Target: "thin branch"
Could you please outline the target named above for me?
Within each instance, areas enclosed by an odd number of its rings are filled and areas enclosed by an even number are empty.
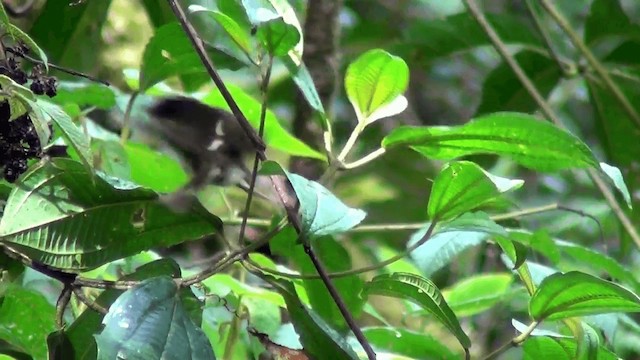
[[[120,142],[123,146],[127,141],[130,134],[130,126],[131,126],[130,122],[132,109],[135,102],[139,94],[139,91],[134,91],[131,95],[127,104],[124,116],[122,129],[121,130]]]
[[[64,324],[64,313],[69,302],[71,297],[72,291],[72,287],[69,283],[65,283],[62,291],[58,298],[56,305],[56,324],[59,329],[63,328]]]
[[[73,286],[73,293],[76,297],[79,300],[84,304],[90,309],[100,314],[105,315],[108,313],[108,309],[107,309],[100,305],[98,303],[87,298],[80,287]]]
[[[368,163],[372,161],[385,154],[387,150],[383,148],[379,148],[360,159],[350,163],[343,164],[343,168],[346,169],[351,169],[359,167]]]
[[[491,41],[496,50],[516,75],[527,91],[534,99],[545,115],[558,127],[564,128],[561,121],[545,99],[541,96],[535,86],[516,61],[508,51],[505,44],[486,19],[475,1],[476,0],[464,0],[465,5],[487,35]],[[615,197],[597,170],[590,168],[586,171],[596,186],[603,195],[608,204],[636,245],[640,248],[640,236],[631,221],[615,198]],[[544,5],[548,0],[542,0]]]
[[[578,34],[571,26],[567,20],[556,8],[549,0],[540,0],[541,5],[567,35],[573,44],[583,55],[589,64],[604,81],[607,87],[622,106],[625,111],[628,115],[635,123],[636,127],[640,128],[640,116],[626,96],[613,80],[603,65],[593,54],[587,45],[582,40]]]
[[[183,10],[176,0],[168,0],[169,4],[187,36],[189,38],[207,71],[213,81],[221,93],[229,107],[248,137],[250,138],[256,148],[256,152],[262,161],[266,159],[264,152],[266,145],[253,128],[237,105],[221,78],[215,69],[214,64],[205,49],[202,41],[188,20]]]
[[[515,337],[510,341],[504,344],[494,351],[485,357],[484,360],[489,360],[497,358],[501,354],[512,347],[516,347],[521,345],[531,334],[536,328],[540,324],[536,321],[533,321],[527,328],[523,333]]]
[[[542,24],[533,4],[533,0],[525,0],[528,12],[534,24],[536,29],[540,34],[545,44],[551,57],[557,64],[560,69],[566,74],[568,71],[566,62],[563,60],[561,58],[553,48],[551,38],[546,30]]]
[[[90,75],[57,65],[50,63],[45,64],[51,68],[60,71],[76,76],[80,77],[85,78],[94,82],[100,83],[107,86],[110,86],[110,82],[96,78]],[[23,57],[31,62],[36,64],[40,64],[44,65],[45,63],[42,61],[34,58],[25,54],[20,54],[16,52],[10,48],[6,48],[6,51],[11,53],[17,56]]]

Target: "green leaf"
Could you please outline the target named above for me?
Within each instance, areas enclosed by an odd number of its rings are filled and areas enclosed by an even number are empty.
[[[89,172],[93,172],[93,156],[91,152],[90,144],[89,140],[82,130],[77,126],[73,122],[69,115],[58,106],[39,99],[34,106],[38,108],[37,111],[42,113],[46,119],[54,123],[60,130],[67,144],[75,150],[83,164]]]
[[[405,126],[397,128],[384,138],[382,145],[386,148],[403,145],[408,146],[426,157],[445,160],[476,154],[494,154],[508,157],[526,167],[540,171],[555,171],[573,168],[597,167],[598,163],[589,148],[580,140],[571,134],[549,123],[530,115],[517,113],[496,113],[477,118],[462,126],[445,127],[441,126],[427,127],[413,127]]]
[[[399,355],[405,356],[412,359],[433,359],[456,360],[460,358],[438,339],[426,333],[413,332],[404,328],[386,327],[370,327],[362,329],[365,336],[370,343],[374,348],[384,350]]]
[[[13,120],[23,115],[29,111],[30,107],[30,103],[34,102],[36,98],[31,90],[15,82],[12,79],[5,75],[0,75],[0,85],[5,93],[8,93],[8,96],[1,96],[0,99],[5,99],[9,102],[10,108],[10,114],[9,121]]]
[[[359,358],[354,351],[347,343],[345,339],[327,324],[314,312],[306,307],[300,300],[296,292],[294,285],[290,281],[277,279],[268,275],[264,275],[266,280],[278,290],[285,300],[291,320],[300,338],[301,343],[308,354],[318,359],[327,358],[340,360],[344,359],[355,360]]]
[[[151,23],[154,28],[158,28],[172,21],[175,21],[175,16],[168,2],[161,0],[142,0],[142,3]]]
[[[460,326],[459,322],[452,310],[450,309],[436,285],[428,279],[413,274],[403,273],[395,273],[375,276],[370,282],[366,283],[363,291],[363,295],[378,295],[389,296],[409,300],[419,305],[434,315],[458,340],[465,350],[470,348],[471,342]]]
[[[303,95],[310,107],[321,114],[321,119],[320,124],[323,130],[329,129],[330,125],[326,117],[325,110],[313,80],[306,66],[302,63],[299,67],[289,57],[282,57],[281,60],[285,65],[291,75],[294,82]]]
[[[73,351],[75,359],[97,359],[97,350],[94,336],[101,328],[103,315],[88,309],[75,319],[65,331],[72,346],[72,350],[67,349],[66,355]],[[141,281],[148,278],[165,275],[173,277],[181,277],[180,266],[173,259],[161,259],[146,263],[138,268],[132,273],[122,278],[122,280],[134,280]],[[94,301],[102,307],[109,308],[113,303],[124,291],[122,290],[108,289],[101,293]],[[183,299],[188,296],[195,297],[190,289],[184,288],[180,290]]]
[[[268,146],[294,156],[298,156],[312,158],[326,161],[326,156],[315,150],[294,136],[284,128],[279,120],[271,110],[267,110],[265,121],[264,138],[265,142]],[[245,116],[254,128],[258,129],[260,124],[261,103],[248,94],[239,87],[232,84],[226,84],[229,91],[239,107]],[[206,104],[229,110],[228,106],[218,89],[214,89],[203,97],[199,99]]]
[[[257,38],[261,41],[263,45],[272,56],[283,56],[289,53],[289,52],[300,40],[301,35],[293,25],[288,24],[281,18],[276,18],[263,23],[258,27]]]
[[[573,271],[564,274],[556,273],[544,279],[530,300],[529,309],[530,315],[539,322],[545,319],[554,320],[570,317],[619,312],[640,312],[640,297],[614,283],[600,279],[584,273]]]
[[[300,204],[299,210],[301,218],[303,235],[312,238],[327,235],[331,235],[344,232],[358,225],[365,218],[366,213],[359,209],[350,208],[337,198],[330,191],[320,184],[314,181],[309,180],[299,175],[287,172],[280,167],[277,163],[269,161],[263,164],[261,173],[266,174],[284,174],[292,185]]]
[[[447,164],[434,181],[428,203],[428,215],[432,220],[444,221],[452,219],[464,213],[484,205],[497,198],[503,193],[522,186],[525,181],[502,178],[488,174],[475,163],[466,161],[458,161]]]
[[[119,140],[104,140],[93,138],[92,141],[92,149],[94,153],[94,162],[96,169],[103,172],[107,175],[129,181],[131,180],[131,169],[128,160],[128,156]]]
[[[77,162],[62,158],[58,158],[46,163],[41,163],[25,174],[22,185],[13,189],[0,222],[0,239],[32,259],[55,268],[77,271],[94,268],[113,260],[130,256],[151,248],[169,246],[208,235],[220,229],[220,220],[197,205],[191,213],[176,214],[158,202],[156,193],[133,184],[98,173],[99,177],[93,177]]]
[[[131,180],[140,185],[154,190],[160,192],[172,192],[180,188],[188,182],[188,175],[179,163],[168,156],[156,151],[152,150],[148,146],[131,142],[127,142],[124,147],[125,151],[131,171]]]
[[[466,317],[481,313],[488,310],[503,300],[508,296],[513,278],[512,274],[504,273],[496,273],[494,274],[485,274],[473,276],[462,280],[455,284],[449,289],[444,291],[444,296],[448,304],[456,315],[460,317]]]
[[[191,5],[188,10],[192,13],[203,12],[205,13],[219,24],[233,41],[242,51],[248,55],[252,53],[251,46],[250,47],[251,41],[248,31],[240,26],[234,19],[221,12],[208,9],[202,6],[196,5]]]
[[[530,337],[523,343],[524,359],[527,360],[550,359],[559,360],[571,360],[576,359],[577,349],[577,343],[573,339],[549,337],[547,336],[533,336],[535,337]],[[605,348],[601,346],[598,347],[597,358],[599,360],[618,360],[617,356]]]
[[[380,49],[375,49],[366,52],[348,66],[345,77],[345,87],[347,96],[355,110],[359,122],[368,124],[382,117],[374,114],[386,105],[392,104],[407,89],[409,78],[409,70],[407,64],[400,58]],[[398,112],[385,112],[385,116],[395,115],[405,109],[394,105]]]
[[[282,56],[288,53],[291,59],[298,64],[301,62],[303,47],[302,30],[294,10],[287,1],[279,0],[243,0],[242,5],[251,24],[257,27],[257,32],[256,36],[271,55]]]
[[[624,266],[616,259],[600,252],[582,245],[559,240],[554,241],[558,248],[563,254],[567,255],[579,263],[586,265],[592,270],[600,272],[605,272],[612,278],[622,282],[631,286],[634,291],[640,291],[640,284],[633,272],[628,269]]]
[[[521,265],[525,262],[528,252],[528,248],[522,244],[518,242],[505,237],[497,236],[495,239],[496,243],[500,246],[503,251],[514,264],[513,268],[514,270],[519,269]]]
[[[599,41],[609,36],[622,35],[628,36],[632,34],[636,36],[640,35],[640,27],[632,22],[625,13],[618,0],[594,0],[591,5],[590,10],[585,22],[585,31],[584,35],[585,41],[588,45],[593,46]]]
[[[488,75],[482,87],[482,99],[475,116],[500,111],[514,111],[528,113],[535,111],[539,106],[524,87],[509,65],[503,62]],[[561,70],[555,61],[537,51],[527,50],[522,50],[515,55],[515,59],[540,93],[545,98],[549,95],[563,75]]]
[[[629,209],[632,209],[632,202],[630,194],[623,177],[621,171],[617,167],[609,165],[605,163],[601,162],[600,165],[601,169],[607,176],[623,197]]]
[[[45,296],[38,292],[20,286],[16,284],[2,284],[2,296],[0,300],[0,339],[4,340],[36,359],[47,359],[46,339],[48,334],[56,329],[55,321],[56,311],[54,306],[49,303]]]
[[[478,245],[485,241],[489,236],[484,232],[472,231],[448,231],[444,232],[435,233],[428,241],[414,250],[410,255],[418,268],[422,271],[424,276],[430,276],[435,272],[452,262],[460,253],[467,249]],[[426,227],[411,235],[406,247],[410,247],[421,239],[426,233]]]
[[[608,158],[617,165],[624,167],[634,163],[640,158],[640,146],[637,146],[637,140],[640,135],[640,130],[622,107],[617,99],[601,82],[595,81],[587,77],[585,80],[589,91],[590,101],[595,110],[595,123],[598,137],[604,148]],[[640,89],[635,81],[622,77],[614,77],[616,84],[628,99],[636,99],[640,98]],[[637,111],[640,111],[640,107],[632,101],[632,104]]]
[[[62,81],[58,84],[57,91],[57,95],[50,100],[58,105],[63,105],[71,103],[76,104],[81,107],[92,106],[101,109],[110,109],[116,105],[116,99],[115,92],[110,87],[92,82],[74,82]]]
[[[38,13],[38,16],[29,31],[35,43],[39,44],[53,60],[57,65],[66,66],[79,71],[91,71],[95,66],[99,58],[100,51],[86,51],[85,47],[79,44],[91,44],[95,47],[102,43],[102,28],[107,18],[112,0],[86,2],[80,6],[69,6],[69,2],[47,1]]]
[[[103,321],[105,328],[96,338],[98,349],[98,357],[102,359],[127,358],[165,358],[188,359],[216,359],[209,340],[199,327],[190,319],[178,294],[179,289],[175,282],[168,275],[149,279],[126,291],[113,303]]]
[[[199,56],[195,51],[191,43],[185,34],[181,26],[176,22],[172,22],[157,29],[155,35],[150,39],[145,48],[142,61],[140,75],[140,90],[144,91],[156,84],[172,76],[181,75],[201,75],[208,80],[208,76]],[[212,51],[216,49],[211,49],[210,55],[217,66],[236,70],[245,65],[230,55],[224,54],[220,51]],[[224,61],[218,61],[221,56]]]

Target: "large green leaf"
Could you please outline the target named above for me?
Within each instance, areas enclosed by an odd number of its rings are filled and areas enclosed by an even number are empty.
[[[529,306],[529,312],[534,319],[541,321],[545,319],[552,320],[578,316],[618,312],[640,312],[640,299],[637,295],[614,283],[597,278],[588,274],[573,271],[563,274],[558,272],[544,279],[531,299]]]
[[[391,116],[403,111],[405,107],[394,105],[395,111],[385,111],[383,116],[376,115],[376,111],[381,111],[383,107],[393,105],[398,97],[406,90],[409,80],[409,70],[407,64],[400,58],[380,49],[374,49],[363,54],[348,66],[344,80],[347,96],[355,110],[359,123],[370,123],[384,116]]]
[[[245,29],[231,17],[219,11],[211,10],[201,6],[193,5],[189,7],[190,13],[204,12],[220,25],[237,46],[245,53],[248,55],[252,54],[251,41],[249,29]]]
[[[514,180],[498,177],[487,173],[474,163],[466,161],[458,161],[447,164],[435,179],[432,187],[428,205],[428,215],[432,220],[444,221],[452,219],[464,213],[484,205],[496,199],[503,193],[519,187],[523,184],[523,180]]]
[[[244,8],[249,21],[252,25],[257,27],[256,37],[261,41],[262,45],[271,55],[278,56],[289,54],[291,59],[299,64],[302,56],[303,46],[302,29],[295,12],[291,5],[287,1],[279,0],[242,0],[242,4]]]
[[[102,322],[103,315],[87,308],[65,331],[71,344],[71,349],[65,348],[61,349],[64,354],[74,354],[74,358],[78,360],[83,360],[96,359],[97,355],[97,350],[95,342],[94,334],[100,330]],[[123,280],[134,280],[141,281],[148,278],[165,275],[175,277],[180,277],[180,267],[171,259],[162,259],[147,263],[141,266],[134,272],[124,277]],[[100,294],[95,300],[96,303],[106,308],[110,307],[111,305],[124,291],[121,290],[109,289]],[[181,294],[184,300],[188,296],[195,297],[190,289],[181,289]]]
[[[49,303],[45,296],[38,292],[24,288],[16,284],[2,284],[0,291],[0,333],[0,339],[6,341],[13,346],[30,355],[35,359],[47,359],[46,339],[48,334],[56,329],[55,321],[56,311],[54,306]]]
[[[96,47],[102,42],[102,29],[107,17],[112,0],[84,2],[81,6],[71,6],[67,1],[47,1],[44,5],[29,32],[35,42],[40,45],[56,64],[70,67],[79,71],[93,71],[100,53]],[[86,47],[80,44],[92,44],[94,51],[86,51]]]
[[[487,77],[483,85],[481,102],[476,112],[476,116],[499,111],[514,111],[526,113],[532,112],[538,108],[537,104],[522,84],[509,65],[501,62]],[[557,63],[548,57],[535,51],[524,50],[515,55],[515,59],[525,73],[533,82],[536,88],[544,97],[548,96],[562,77],[562,72]]]
[[[137,286],[124,292],[113,304],[103,319],[104,329],[96,338],[98,349],[98,358],[103,359],[125,358],[130,359],[168,358],[183,359],[216,359],[209,340],[199,327],[191,320],[179,296],[179,289],[175,282],[168,275],[149,279],[142,282]]]
[[[525,360],[551,359],[558,360],[571,360],[576,359],[578,348],[576,341],[572,339],[564,338],[558,338],[546,336],[536,336],[528,338],[523,345],[524,357]],[[599,360],[616,360],[619,358],[610,351],[601,346],[598,349],[596,358]]]
[[[508,157],[526,167],[541,171],[554,171],[573,168],[599,167],[598,163],[590,149],[580,140],[571,134],[549,123],[530,115],[509,112],[491,114],[474,119],[465,125],[448,127],[439,126],[429,127],[413,127],[405,126],[397,128],[384,138],[382,143],[385,148],[404,145],[409,146],[426,157],[444,160],[475,154],[495,154]]]
[[[131,170],[131,180],[140,185],[159,192],[171,192],[176,190],[185,185],[188,181],[188,175],[178,162],[168,156],[154,150],[145,145],[131,142],[124,145],[124,150],[127,155],[127,160]]]
[[[439,322],[446,326],[466,350],[471,346],[471,341],[461,328],[458,320],[453,312],[447,304],[436,285],[428,279],[413,274],[401,273],[388,274],[378,275],[369,282],[365,284],[364,291],[364,295],[378,295],[389,296],[409,300],[419,305],[434,315]]]
[[[640,146],[637,146],[637,140],[640,136],[640,128],[636,126],[633,121],[620,105],[615,96],[600,82],[587,78],[586,82],[589,90],[590,102],[594,106],[595,112],[597,134],[606,151],[607,156],[614,163],[619,166],[627,166],[637,161],[640,157]],[[640,98],[640,89],[635,81],[623,78],[614,78],[618,86],[626,96],[630,100],[636,111],[640,111],[640,107],[636,99]]]
[[[209,78],[199,56],[194,49],[179,23],[173,22],[160,27],[146,45],[142,61],[140,75],[140,89],[144,91],[154,85],[172,76],[181,75],[201,75],[205,78]],[[217,66],[235,70],[245,65],[233,57],[225,54],[220,51],[209,52]]]
[[[89,82],[73,82],[63,81],[58,84],[57,91],[57,95],[50,100],[56,104],[63,105],[73,103],[79,105],[80,107],[91,106],[102,109],[109,109],[116,105],[116,99],[114,90],[107,86],[100,84]]]
[[[623,35],[627,36],[632,35],[640,38],[640,26],[632,23],[630,19],[625,13],[618,0],[594,0],[591,5],[590,10],[585,22],[585,32],[584,37],[587,44],[592,46],[596,45],[598,41],[610,36]]]
[[[191,213],[177,214],[158,202],[156,193],[131,183],[101,175],[93,177],[78,162],[60,158],[37,166],[26,174],[20,187],[14,188],[6,206],[4,215],[0,221],[0,240],[10,245],[36,261],[58,268],[74,271],[94,268],[113,260],[133,255],[154,247],[170,246],[184,241],[196,239],[215,232],[221,225],[219,219],[197,206]]]
[[[292,186],[300,203],[299,210],[301,218],[303,235],[311,238],[320,236],[337,234],[348,230],[359,224],[365,218],[366,213],[359,209],[350,208],[323,186],[317,182],[309,180],[299,175],[284,171],[276,162],[268,162],[263,165],[262,173],[267,174],[285,174]]]
[[[266,275],[266,279],[278,290],[285,300],[289,315],[306,353],[319,359],[326,358],[341,360],[343,359],[354,360],[359,358],[354,351],[347,343],[345,339],[327,324],[313,311],[309,309],[300,301],[293,283],[283,279],[276,279],[270,276]]]

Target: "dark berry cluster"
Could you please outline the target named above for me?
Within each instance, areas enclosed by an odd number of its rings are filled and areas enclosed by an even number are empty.
[[[10,121],[11,113],[11,108],[8,101],[4,100],[0,104],[0,178],[4,177],[9,182],[14,182],[23,173],[27,170],[27,163],[29,159],[42,157],[43,153],[42,146],[47,144],[41,144],[32,121],[28,113]],[[29,77],[20,66],[20,60],[27,54],[29,49],[23,44],[18,44],[13,47],[5,47],[6,55],[4,61],[0,61],[0,74],[8,76],[14,81],[22,85],[27,83],[28,79],[32,79],[31,88],[35,94],[46,94],[51,97],[56,96],[56,79],[46,75],[42,66],[38,65],[33,66]]]

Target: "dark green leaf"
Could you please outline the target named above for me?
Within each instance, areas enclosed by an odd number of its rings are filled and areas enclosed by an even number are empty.
[[[496,113],[477,118],[462,126],[446,127],[411,127],[405,126],[397,128],[382,141],[385,148],[403,145],[409,146],[426,157],[444,160],[448,160],[472,154],[495,154],[508,157],[526,167],[541,171],[554,171],[572,168],[598,167],[598,163],[591,151],[583,142],[571,134],[533,116],[519,113]]]
[[[618,0],[594,0],[591,5],[590,10],[585,23],[585,32],[584,37],[587,44],[592,46],[598,41],[608,36],[621,35],[628,35],[632,34],[636,36],[640,35],[640,27],[632,23],[622,8]]]
[[[170,277],[165,276],[148,279],[142,282],[137,286],[128,290],[117,299],[110,308],[109,313],[103,318],[104,330],[95,338],[98,346],[98,357],[104,359],[112,359],[119,357],[129,359],[170,358],[181,359],[215,359],[209,340],[199,327],[190,319],[178,295],[179,288]]]
[[[621,106],[616,97],[600,82],[594,81],[587,77],[586,81],[590,97],[590,102],[596,111],[596,126],[597,134],[606,152],[608,158],[614,163],[619,166],[627,166],[637,161],[640,156],[640,146],[637,146],[637,140],[640,136],[640,129],[629,116]],[[629,100],[640,98],[640,89],[635,81],[623,78],[614,78],[618,86]],[[635,107],[636,111],[640,111],[640,107],[632,101],[632,105]]]
[[[5,209],[5,215],[0,221],[0,238],[34,260],[56,268],[71,270],[81,270],[93,268],[113,260],[133,255],[150,248],[168,246],[188,240],[196,239],[215,232],[220,228],[219,220],[197,205],[191,213],[176,214],[158,202],[156,193],[131,183],[101,175],[94,178],[79,163],[66,159],[58,158],[46,163],[41,163],[26,174],[21,185],[13,190]]]
[[[56,310],[43,295],[35,291],[24,288],[16,284],[3,284],[0,304],[0,338],[37,359],[47,359],[46,341],[48,334],[56,329],[55,320]]]
[[[345,359],[354,360],[359,358],[352,348],[347,344],[346,340],[327,324],[314,312],[306,307],[300,300],[292,283],[286,280],[279,280],[267,275],[266,278],[268,282],[275,286],[285,300],[291,320],[297,332],[300,337],[300,341],[304,348],[305,352],[317,358],[327,358],[340,360]]]
[[[513,264],[512,270],[519,269],[521,265],[525,262],[528,252],[528,248],[522,244],[518,242],[502,236],[497,236],[495,239],[496,243],[500,246],[503,251],[508,257]]]
[[[73,349],[66,349],[65,355],[73,353],[76,360],[88,360],[97,358],[97,350],[94,335],[100,330],[103,317],[102,315],[87,308],[67,329],[66,332]],[[123,280],[134,280],[141,281],[145,279],[165,275],[173,277],[181,277],[180,269],[177,263],[171,259],[161,259],[141,265],[135,272],[130,274],[123,278]],[[113,303],[124,291],[120,290],[110,289],[105,291],[94,301],[99,305],[106,308],[110,307]],[[190,289],[181,289],[181,295],[183,299],[187,296],[195,297]]]
[[[285,174],[292,186],[300,203],[299,211],[301,218],[303,235],[311,238],[326,235],[331,235],[344,232],[358,225],[365,218],[366,213],[359,209],[351,208],[347,206],[322,185],[314,181],[309,180],[299,175],[287,172],[280,167],[279,164],[271,161],[263,164],[262,173],[269,174]]]
[[[633,293],[611,282],[603,280],[581,272],[574,271],[563,274],[557,273],[544,279],[530,300],[529,309],[531,316],[540,322],[545,319],[552,320],[578,316],[618,312],[640,312],[640,298]]]
[[[181,26],[176,22],[172,22],[157,29],[155,34],[146,45],[141,66],[140,77],[140,89],[143,91],[158,83],[172,76],[181,75],[201,75],[205,78],[209,78],[200,58],[195,51],[192,44],[186,36]],[[231,60],[231,56],[218,51],[210,53],[224,58],[226,61],[217,61],[216,57],[212,57],[216,65],[234,70],[241,68],[244,64],[236,60]]]
[[[151,22],[154,28],[158,28],[170,22],[175,21],[175,16],[168,2],[163,0],[143,0],[142,3]]]
[[[438,58],[448,56],[457,52],[471,50],[481,46],[491,45],[490,41],[478,24],[476,20],[467,13],[461,13],[444,18],[428,21],[416,21],[411,23],[406,30],[403,43],[395,47],[403,55],[413,54],[417,61],[429,63]],[[505,14],[485,14],[488,20],[503,41],[509,44],[520,44],[543,48],[544,46],[531,27],[524,26],[527,22],[522,19]]]
[[[194,5],[189,8],[191,13],[204,12],[219,24],[233,41],[242,51],[248,55],[252,53],[250,35],[248,29],[243,28],[231,17],[221,12],[208,9],[201,6]]]
[[[462,280],[452,286],[451,288],[444,291],[444,296],[448,304],[457,316],[462,317],[471,316],[485,311],[502,301],[508,296],[513,278],[512,274],[504,273],[497,273],[493,274],[485,274],[473,276]]]
[[[262,43],[270,55],[275,56],[284,56],[299,43],[301,36],[295,26],[287,23],[281,18],[276,18],[262,23],[258,28],[257,37]]]
[[[355,110],[359,123],[370,123],[382,117],[374,114],[378,111],[382,111],[384,107],[392,104],[407,89],[409,77],[409,70],[407,64],[400,58],[380,49],[374,49],[363,54],[348,66],[344,81],[347,95]],[[384,116],[395,115],[405,109],[397,106],[396,111],[385,112]]]
[[[503,193],[519,187],[523,184],[523,180],[514,180],[497,177],[485,172],[476,163],[465,161],[458,161],[447,164],[435,179],[432,187],[428,205],[428,217],[434,220],[443,221],[452,219],[464,213],[480,207],[497,198]]]
[[[128,160],[128,156],[119,140],[102,140],[94,138],[92,141],[92,149],[94,153],[94,162],[96,169],[102,171],[107,175],[125,180],[131,180],[131,169]]]
[[[42,9],[38,12],[38,16],[29,32],[35,42],[41,46],[57,65],[67,66],[77,71],[93,71],[100,53],[97,48],[102,41],[102,28],[107,18],[112,0],[105,0],[103,1],[88,1],[80,6],[71,6],[65,1],[47,1]],[[92,44],[94,51],[86,51],[85,47],[79,44]]]
[[[483,84],[481,102],[476,112],[476,116],[499,111],[514,111],[528,113],[535,111],[539,106],[524,87],[509,65],[503,62],[490,73]],[[546,56],[532,50],[524,50],[515,55],[515,59],[543,97],[548,96],[562,77],[562,72],[556,62]]]
[[[378,295],[389,296],[409,300],[419,305],[434,315],[440,323],[447,327],[458,340],[463,347],[467,349],[471,346],[471,342],[460,326],[459,322],[455,315],[445,301],[436,285],[428,279],[413,274],[403,273],[378,275],[366,284],[363,291],[365,296],[372,295]]]

